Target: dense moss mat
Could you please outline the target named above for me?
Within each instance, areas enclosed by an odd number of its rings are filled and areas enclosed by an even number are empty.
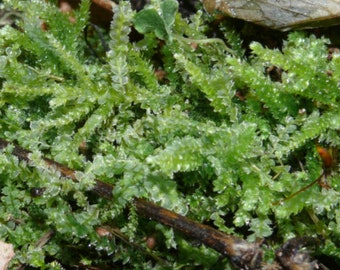
[[[145,198],[173,211],[247,240],[266,239],[266,259],[269,264],[274,260],[274,250],[294,236],[320,237],[321,241],[313,254],[326,265],[329,261],[340,266],[340,217],[340,179],[335,154],[340,144],[339,133],[340,123],[339,92],[340,54],[336,51],[330,55],[327,48],[328,40],[302,32],[290,33],[280,49],[269,49],[259,43],[252,42],[247,53],[235,28],[226,22],[211,25],[211,17],[201,11],[185,19],[177,12],[177,1],[154,1],[139,13],[132,10],[128,2],[123,1],[116,7],[109,32],[88,32],[87,38],[97,55],[92,54],[84,38],[84,30],[88,22],[90,0],[83,0],[78,9],[68,14],[61,13],[56,6],[56,1],[13,1],[4,1],[8,7],[18,10],[20,18],[14,27],[7,25],[0,29],[0,136],[31,151],[31,163],[20,162],[11,153],[14,147],[7,147],[0,156],[0,238],[14,245],[16,254],[11,267],[23,266],[41,269],[78,269],[87,265],[110,269],[116,267],[138,269],[230,269],[230,263],[216,252],[188,239],[165,226],[138,216],[131,203],[135,197]],[[315,180],[325,172],[325,166],[317,151],[317,145],[333,150],[332,167],[327,165],[327,179],[322,179],[323,187],[317,184],[285,201],[284,199]],[[47,168],[41,157],[47,157],[78,171],[77,176],[81,181],[76,183]],[[96,177],[114,185],[113,204],[89,193]],[[116,238],[100,237],[95,229],[104,226],[118,228],[125,236],[115,233]],[[43,246],[38,240],[51,231],[55,233]],[[132,39],[131,30],[139,32],[138,39]],[[148,246],[150,237],[156,238],[156,245]],[[106,42],[109,50],[102,50]]]

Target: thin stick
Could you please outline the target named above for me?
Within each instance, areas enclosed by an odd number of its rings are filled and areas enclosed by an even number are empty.
[[[320,181],[324,175],[324,173],[322,173],[319,177],[309,184],[305,186],[299,190],[293,193],[287,197],[278,201],[274,202],[273,205],[277,205],[281,204],[286,201],[294,197],[304,191],[308,189],[312,186],[318,182],[320,182]]]
[[[228,257],[235,266],[239,269],[244,269],[255,270],[260,268],[263,252],[258,243],[249,243],[243,239],[237,238],[231,235],[227,235],[209,226],[201,224],[186,217],[147,201],[143,199],[135,199],[134,204],[138,213],[146,217],[157,221],[171,227],[184,234],[185,236],[196,239],[207,246],[216,250],[224,256]],[[75,171],[59,163],[47,158],[43,158],[49,168],[59,171],[61,175],[78,182]],[[95,180],[96,182],[92,191],[101,197],[111,200],[112,196],[113,186],[100,180]],[[14,148],[12,154],[18,157],[19,160],[29,162],[30,160],[29,156],[30,152],[14,144]],[[0,150],[3,149],[12,144],[0,138]]]

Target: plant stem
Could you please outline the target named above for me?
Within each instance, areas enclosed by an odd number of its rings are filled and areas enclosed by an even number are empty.
[[[203,44],[218,43],[222,45],[227,52],[234,56],[238,55],[233,51],[233,50],[228,47],[222,39],[216,38],[197,39],[187,38],[180,35],[174,34],[171,35],[178,40],[189,43]]]

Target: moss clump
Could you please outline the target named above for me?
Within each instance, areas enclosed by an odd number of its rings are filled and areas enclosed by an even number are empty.
[[[83,32],[88,20],[89,0],[83,0],[74,14],[75,22],[71,22],[68,16],[59,12],[53,1],[6,1],[7,5],[20,10],[22,18],[16,29],[8,26],[0,28],[0,132],[2,138],[14,142],[32,151],[30,167],[11,155],[11,147],[6,148],[0,157],[0,181],[1,197],[0,238],[15,245],[16,257],[12,263],[13,267],[23,264],[42,269],[59,269],[84,265],[151,269],[170,268],[229,268],[227,260],[221,262],[217,253],[205,247],[196,247],[168,228],[137,216],[130,202],[136,197],[149,199],[169,209],[215,226],[222,231],[243,237],[250,241],[260,238],[268,238],[274,249],[293,236],[323,236],[326,245],[318,247],[317,253],[339,260],[340,223],[339,196],[340,177],[336,167],[328,178],[332,188],[326,190],[316,185],[279,205],[274,204],[315,180],[323,171],[323,165],[316,150],[315,141],[338,149],[340,121],[339,93],[340,55],[335,53],[331,60],[327,60],[327,40],[297,32],[290,34],[281,51],[267,49],[256,43],[251,44],[252,56],[246,57],[235,32],[230,30],[228,49],[222,40],[206,38],[208,18],[201,11],[185,20],[174,10],[175,2],[169,0],[168,6],[154,0],[145,12],[151,12],[161,22],[156,30],[146,27],[147,22],[123,1],[117,6],[108,36],[110,49],[101,61],[87,55]],[[43,155],[77,170],[80,182],[76,184],[47,169],[42,159]],[[113,204],[89,194],[96,177],[114,185]],[[117,241],[99,237],[94,228],[105,225],[116,226],[130,238],[117,237]],[[146,245],[144,238],[156,234],[158,242],[152,257],[138,248]],[[130,41],[129,34],[133,26],[145,35],[138,43]],[[51,229],[56,233],[43,248],[37,242]],[[280,70],[279,80],[272,80],[266,70],[270,66]],[[166,73],[164,80],[158,80],[155,72],[161,69]],[[43,190],[42,195],[32,196],[35,190]],[[40,27],[43,21],[47,26],[47,31]]]

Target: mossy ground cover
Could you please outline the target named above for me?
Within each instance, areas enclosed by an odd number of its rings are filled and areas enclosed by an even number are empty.
[[[90,0],[82,0],[78,9],[69,14],[60,13],[54,1],[5,1],[8,7],[20,11],[20,19],[15,27],[7,25],[0,29],[0,137],[31,151],[29,165],[12,155],[13,146],[6,147],[0,155],[0,239],[14,245],[16,256],[12,263],[12,269],[25,265],[30,269],[79,269],[83,267],[145,269],[231,269],[231,263],[215,251],[192,241],[163,225],[139,216],[132,203],[134,198],[144,198],[170,210],[251,242],[265,238],[266,260],[269,265],[274,259],[274,251],[287,240],[297,236],[318,238],[321,242],[313,254],[325,264],[340,265],[340,177],[335,154],[339,146],[340,112],[340,53],[328,54],[329,40],[302,32],[290,32],[281,49],[269,49],[257,42],[252,42],[247,53],[236,30],[225,21],[216,25],[219,38],[211,37],[211,17],[201,10],[187,18],[182,18],[175,1],[154,1],[137,14],[124,0],[115,8],[110,30],[88,35],[96,55],[92,54],[84,37],[84,30],[88,24]],[[78,184],[46,166],[43,156],[77,170]],[[96,178],[113,185],[112,202],[89,193]],[[317,146],[332,150],[332,163],[326,153],[320,158]],[[295,196],[290,196],[317,179],[314,185]],[[139,31],[139,40],[132,40],[130,31]],[[101,232],[98,228],[110,228],[111,238]],[[108,52],[101,46],[107,42]],[[271,76],[273,70],[277,73],[276,77]],[[48,241],[42,242],[47,234]]]

